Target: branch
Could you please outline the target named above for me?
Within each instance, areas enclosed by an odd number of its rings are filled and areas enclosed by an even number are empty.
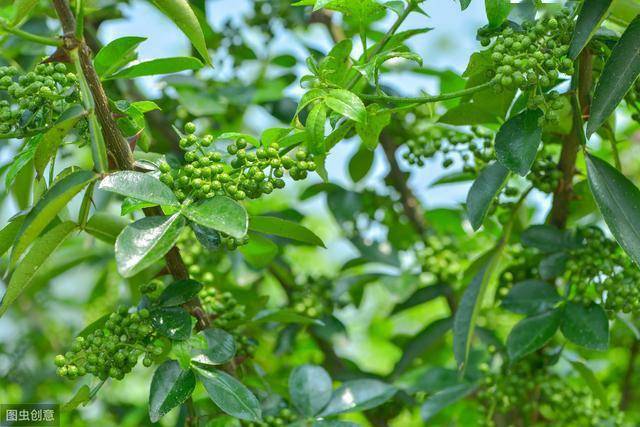
[[[424,104],[453,99],[470,95],[487,89],[494,86],[496,83],[493,79],[492,81],[476,86],[458,91],[432,96],[409,97],[365,94],[357,94],[362,100],[367,101],[397,103]]]
[[[109,107],[109,100],[93,65],[91,57],[91,51],[84,40],[77,39],[75,35],[76,21],[67,0],[53,0],[54,7],[61,23],[64,34],[63,39],[63,48],[68,51],[77,49],[80,59],[80,65],[95,104],[95,112],[98,119],[108,152],[119,170],[134,170],[134,158],[128,143],[120,132]],[[165,256],[167,268],[176,280],[182,280],[188,278],[188,271],[182,259],[178,249],[174,247]],[[201,306],[199,299],[195,298],[184,305],[187,310],[198,320],[198,329],[205,329],[210,323]],[[165,215],[160,207],[153,207],[144,209],[145,215],[150,216]]]
[[[592,81],[592,54],[585,48],[578,59],[577,69],[572,80],[572,88],[576,93],[572,100],[573,108],[573,126],[569,135],[565,138],[557,168],[562,171],[562,176],[554,194],[552,209],[550,215],[550,223],[560,228],[565,228],[569,213],[569,204],[573,194],[573,179],[576,169],[575,165],[579,148],[584,141],[583,116],[587,112],[583,110],[589,106],[589,93]]]
[[[634,338],[632,346],[631,347],[626,371],[621,389],[621,398],[619,408],[622,411],[626,410],[631,402],[633,401],[633,382],[637,358],[640,351],[640,341]]]

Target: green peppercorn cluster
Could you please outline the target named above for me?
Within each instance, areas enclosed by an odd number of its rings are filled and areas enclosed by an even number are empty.
[[[539,277],[538,275],[540,256],[536,250],[531,248],[526,248],[520,245],[510,245],[507,249],[510,261],[508,267],[503,270],[499,276],[497,294],[500,299],[505,297],[514,285],[525,280]]]
[[[290,304],[297,313],[312,318],[318,318],[325,314],[329,314],[333,311],[332,294],[332,283],[328,278],[324,277],[318,278],[310,278],[304,283],[298,283],[291,293],[291,299]]]
[[[624,415],[612,406],[607,406],[591,393],[590,389],[585,385],[572,383],[549,370],[548,368],[535,366],[529,363],[521,362],[502,373],[491,373],[484,378],[482,387],[478,393],[478,399],[481,403],[480,410],[485,414],[482,425],[494,427],[496,419],[508,419],[516,425],[555,426],[577,427],[610,425],[615,426],[622,425]]]
[[[259,423],[243,421],[241,423],[242,426],[251,427],[275,427],[292,425],[294,422],[298,421],[299,417],[297,413],[286,407],[281,409],[275,414],[271,415],[265,415],[262,423]]]
[[[38,64],[34,70],[24,74],[20,74],[16,67],[10,66],[0,67],[0,114],[0,134],[14,134],[17,138],[35,131],[45,129],[49,126],[72,104],[78,102],[77,77],[72,73],[68,73],[65,64],[59,63]]]
[[[230,268],[229,261],[224,251],[214,250],[210,250],[202,246],[191,232],[187,232],[182,234],[177,244],[179,248],[184,262],[188,269],[190,277],[202,283],[212,283],[221,269]]]
[[[629,313],[636,313],[640,311],[640,272],[634,263],[615,241],[606,237],[599,227],[588,227],[578,231],[578,235],[584,244],[579,248],[571,251],[566,266],[565,280],[573,286],[575,292],[572,296],[575,301],[587,303],[593,301],[601,303],[611,317],[620,312]]]
[[[526,177],[533,187],[545,193],[553,193],[558,186],[561,178],[562,178],[562,173],[558,168],[553,155],[549,153],[540,153],[533,164],[531,171]]]
[[[117,311],[111,314],[102,327],[92,332],[85,337],[80,336],[76,338],[67,353],[54,357],[58,375],[71,379],[91,374],[105,381],[109,377],[120,380],[135,367],[140,356],[144,355],[143,365],[147,367],[151,366],[155,357],[163,353],[163,349],[156,342],[157,336],[151,323],[150,312],[146,309],[134,311],[121,306]]]
[[[425,248],[419,251],[418,258],[421,264],[422,271],[433,276],[436,283],[455,284],[460,283],[465,267],[461,255],[461,250],[455,245],[456,241],[448,236],[436,235],[434,234],[426,238]]]
[[[424,166],[427,159],[431,158],[437,153],[443,153],[442,168],[449,168],[454,162],[454,155],[458,156],[463,163],[463,171],[475,173],[494,158],[491,133],[478,127],[471,127],[471,134],[439,126],[431,126],[413,138],[408,140],[406,144],[408,151],[403,154],[403,158],[411,165]]]
[[[217,195],[226,195],[236,200],[255,199],[264,194],[269,194],[275,190],[284,188],[285,184],[283,178],[286,171],[293,180],[304,180],[310,171],[316,171],[316,165],[312,157],[303,149],[298,149],[295,153],[295,158],[280,154],[280,145],[275,142],[266,147],[251,147],[245,138],[240,138],[227,146],[228,156],[211,148],[215,140],[210,134],[200,137],[195,134],[196,128],[193,123],[187,123],[184,128],[185,136],[181,138],[179,144],[182,149],[187,150],[184,157],[186,164],[178,169],[172,169],[168,163],[160,164],[160,180],[173,189],[178,199],[182,201],[188,198],[194,201],[211,198]]]
[[[212,320],[212,327],[216,327],[227,330],[231,330],[233,326],[237,324],[245,318],[245,306],[239,303],[233,295],[229,292],[222,292],[212,287],[206,287],[200,291],[199,296],[203,305],[205,312],[209,314]]]
[[[558,122],[558,116],[556,111],[564,107],[557,91],[548,91],[557,84],[561,74],[569,75],[573,74],[573,62],[567,55],[574,24],[567,12],[559,15],[523,23],[521,29],[515,29],[511,26],[505,26],[497,37],[490,50],[495,73],[496,90],[500,91],[504,88],[519,89],[528,94],[529,100],[529,108],[541,108],[545,113],[545,119],[550,122]],[[481,38],[482,45],[489,45],[490,38]]]

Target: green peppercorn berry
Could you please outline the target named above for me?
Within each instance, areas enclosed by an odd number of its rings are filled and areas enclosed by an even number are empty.
[[[187,122],[184,127],[184,129],[185,133],[189,134],[193,134],[196,130],[196,128],[195,124],[191,122]]]

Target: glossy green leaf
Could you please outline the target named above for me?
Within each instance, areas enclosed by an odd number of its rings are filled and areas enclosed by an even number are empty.
[[[206,227],[222,232],[238,239],[245,236],[248,228],[248,215],[244,207],[230,198],[225,196],[217,196],[210,199],[184,207],[182,212],[188,219]]]
[[[99,189],[116,193],[121,195],[157,205],[178,206],[180,205],[172,190],[159,180],[151,175],[135,171],[119,171],[108,175],[102,179],[98,187]]]
[[[20,151],[11,162],[7,170],[5,178],[5,188],[11,188],[19,174],[32,160],[38,145],[42,138],[42,134],[39,134],[34,137],[30,138],[24,145]]]
[[[477,178],[472,185],[467,195],[466,205],[468,217],[474,230],[478,230],[482,225],[494,199],[498,195],[508,178],[509,172],[504,166],[497,162],[494,162],[481,171]]]
[[[478,384],[468,384],[465,383],[452,386],[437,392],[427,398],[420,408],[420,414],[423,421],[428,421],[440,412],[445,408],[459,401],[472,393],[478,388]]]
[[[358,123],[365,123],[367,120],[367,111],[363,103],[358,96],[348,90],[342,89],[334,89],[329,91],[325,101],[326,106],[339,114],[352,120]]]
[[[327,112],[325,105],[321,102],[319,102],[311,109],[307,117],[305,129],[306,129],[307,139],[307,147],[312,154],[323,154],[326,152],[325,139],[324,135],[326,122]]]
[[[508,169],[523,176],[528,173],[534,161],[541,141],[542,129],[539,124],[539,120],[542,115],[541,110],[525,110],[525,111],[508,119],[500,128],[496,136],[495,143],[496,156],[499,162]]]
[[[161,307],[152,311],[152,322],[155,329],[162,335],[173,340],[185,340],[189,338],[191,334],[192,324],[192,319],[189,313],[182,307]]]
[[[291,397],[291,401],[301,414],[308,417],[314,416],[322,410],[330,400],[332,396],[332,381],[330,376],[322,367],[313,365],[303,365],[295,367],[289,378],[289,393]]]
[[[561,299],[554,286],[542,281],[534,280],[525,280],[514,285],[502,301],[502,307],[512,312],[529,315],[552,309]]]
[[[131,277],[148,267],[163,257],[176,243],[185,224],[184,220],[180,214],[175,214],[171,216],[155,216],[143,218],[127,226],[118,237],[115,244],[115,253],[118,270],[123,277]]]
[[[176,24],[179,29],[188,37],[192,44],[207,64],[211,64],[202,28],[194,12],[191,8],[187,0],[152,0],[152,3],[163,13]]]
[[[9,307],[31,283],[35,276],[52,253],[68,238],[71,233],[77,229],[77,225],[72,222],[64,222],[57,225],[36,240],[22,262],[20,262],[12,274],[7,286],[5,294],[3,295],[0,307],[0,317],[6,312]]]
[[[235,341],[232,335],[221,329],[210,328],[198,333],[204,336],[206,344],[206,348],[196,350],[196,354],[191,360],[200,364],[213,366],[223,364],[228,362],[236,355],[236,346]]]
[[[63,112],[61,116],[52,127],[45,132],[37,146],[34,156],[34,167],[39,176],[43,175],[44,170],[51,159],[56,153],[65,136],[72,130],[80,119],[86,115],[83,107],[79,105],[73,105]]]
[[[356,131],[365,147],[373,151],[378,145],[381,133],[389,124],[391,120],[391,113],[383,109],[376,104],[372,104],[367,109],[367,119],[365,123],[356,123]]]
[[[194,373],[190,370],[183,370],[177,362],[173,360],[168,360],[158,367],[155,372],[151,382],[149,398],[149,415],[151,422],[158,422],[165,415],[174,408],[185,402],[191,395],[195,388],[196,382]]]
[[[9,222],[5,227],[0,230],[0,256],[4,255],[8,251],[15,239],[25,219],[25,215],[20,215]]]
[[[603,351],[608,349],[609,343],[609,321],[605,311],[600,305],[593,303],[587,306],[571,301],[567,303],[564,313],[564,318],[561,326],[561,330],[566,339],[574,343],[589,349]]]
[[[113,40],[101,48],[96,55],[94,59],[94,66],[97,73],[100,77],[106,77],[115,72],[120,68],[136,58],[135,51],[140,44],[146,40],[146,37],[127,36]]]
[[[522,319],[512,330],[507,339],[507,349],[510,360],[515,361],[528,354],[540,348],[553,337],[561,323],[562,317],[562,310],[556,309]]]
[[[592,135],[611,115],[640,74],[640,14],[631,22],[613,49],[600,75],[594,94],[590,110],[590,115],[586,131],[588,136]]]
[[[41,232],[58,214],[61,209],[67,205],[70,200],[92,181],[96,179],[96,175],[92,172],[88,171],[78,171],[70,174],[54,184],[44,195],[27,215],[14,243],[11,255],[11,265],[14,265],[27,248]]]
[[[576,237],[570,232],[565,230],[561,230],[554,226],[547,224],[538,224],[530,227],[521,234],[522,243],[526,246],[533,247],[545,252],[554,252],[575,249],[580,247],[580,243]]]
[[[193,367],[212,401],[224,412],[234,417],[244,420],[257,422],[261,420],[262,414],[260,403],[253,393],[245,386],[233,377],[222,371],[211,369],[204,369],[197,367]]]
[[[339,388],[334,391],[331,399],[320,415],[323,417],[350,412],[362,411],[376,407],[384,403],[393,397],[397,391],[395,387],[391,385],[375,379],[357,379],[344,382]]]
[[[575,27],[573,35],[570,44],[568,56],[575,60],[600,27],[601,23],[603,22],[612,3],[612,0],[585,0],[582,5]]]
[[[202,288],[202,284],[194,280],[188,279],[186,280],[180,280],[168,285],[163,291],[158,299],[159,304],[166,307],[177,306],[187,302],[194,298]]]
[[[135,64],[104,78],[104,80],[121,79],[128,79],[146,76],[170,74],[188,70],[199,70],[203,65],[198,59],[191,57],[171,57],[169,58],[161,58]]]
[[[571,361],[571,364],[576,371],[577,371],[587,384],[593,393],[594,397],[598,398],[602,404],[606,407],[608,404],[608,399],[607,392],[602,384],[596,377],[592,370],[585,364],[579,361]]]
[[[325,247],[324,243],[317,235],[307,228],[295,222],[276,217],[262,216],[254,216],[250,218],[249,228],[250,230],[270,235],[278,236],[317,246]]]
[[[545,280],[551,280],[556,277],[560,276],[564,273],[567,261],[569,257],[565,252],[558,253],[552,254],[542,259],[539,266],[539,270],[541,278]]]
[[[212,250],[216,250],[220,248],[222,242],[220,234],[218,231],[208,228],[196,223],[191,222],[190,226],[200,244],[207,249]]]
[[[589,185],[597,205],[608,227],[619,244],[636,263],[640,266],[640,220],[637,215],[640,210],[640,190],[615,168],[597,157],[587,154],[586,159]]]
[[[506,19],[509,14],[511,9],[511,5],[509,0],[485,0],[485,9],[488,20],[490,26],[495,28],[500,26]]]

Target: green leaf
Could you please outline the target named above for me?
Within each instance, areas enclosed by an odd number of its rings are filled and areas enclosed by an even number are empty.
[[[13,8],[14,12],[11,22],[12,27],[18,26],[24,19],[28,17],[31,12],[35,7],[38,3],[38,0],[15,0],[13,4]]]
[[[439,391],[428,397],[422,405],[420,411],[421,417],[423,421],[427,421],[437,414],[445,408],[457,402],[472,393],[478,388],[478,384],[458,384]]]
[[[394,375],[402,374],[407,368],[411,367],[412,363],[418,358],[424,356],[427,350],[442,339],[445,334],[452,328],[453,322],[453,317],[449,317],[444,319],[440,319],[432,322],[413,337],[405,344],[401,358],[396,364],[393,371]]]
[[[540,348],[553,337],[561,323],[562,317],[562,310],[556,309],[523,319],[512,329],[507,339],[507,349],[509,357],[512,362]]]
[[[75,223],[69,221],[58,224],[36,240],[28,253],[12,274],[5,293],[2,298],[0,309],[0,317],[6,312],[9,307],[31,283],[36,274],[48,258],[77,227]]]
[[[301,414],[307,417],[312,417],[321,411],[328,403],[331,399],[332,395],[332,381],[330,376],[322,367],[313,365],[302,365],[295,368],[292,372],[289,378],[289,393],[293,404],[299,410]]]
[[[195,14],[191,8],[187,0],[152,0],[152,3],[163,13],[174,22],[181,31],[188,37],[192,44],[207,64],[211,64],[202,28]]]
[[[521,234],[521,238],[522,242],[525,246],[534,247],[544,252],[554,252],[579,248],[581,245],[577,238],[571,233],[565,230],[561,230],[554,226],[547,224],[538,224],[530,227]]]
[[[270,239],[259,234],[255,234],[251,233],[248,244],[244,245],[239,248],[240,253],[243,255],[246,262],[255,268],[259,269],[267,267],[275,258],[278,254],[279,250],[278,246]]]
[[[563,252],[552,254],[544,258],[540,262],[539,268],[540,276],[545,280],[551,280],[563,274],[565,270],[567,260],[569,258],[567,254]]]
[[[44,195],[27,215],[14,243],[11,255],[11,265],[14,265],[27,248],[40,233],[57,215],[60,210],[67,205],[70,200],[92,181],[97,178],[93,172],[87,171],[78,171],[70,174],[54,184]]]
[[[371,168],[374,160],[374,152],[361,146],[354,154],[351,158],[348,164],[348,168],[349,174],[354,183],[361,181],[367,174]]]
[[[454,125],[474,125],[498,122],[498,117],[495,113],[488,111],[480,105],[472,102],[466,102],[449,109],[438,119],[438,122]]]
[[[144,202],[152,203],[156,205],[179,206],[180,204],[172,190],[158,179],[148,174],[134,171],[119,171],[108,175],[102,179],[98,188],[107,191],[113,192],[127,197],[131,197]]]
[[[481,308],[487,288],[494,276],[504,249],[504,244],[500,244],[495,248],[487,253],[487,258],[482,257],[480,260],[484,265],[475,275],[471,283],[464,292],[459,305],[458,309],[455,314],[453,327],[454,335],[453,342],[455,358],[461,371],[465,371],[471,347],[471,343],[475,330],[477,317]]]
[[[605,18],[613,0],[585,0],[582,5],[575,27],[570,44],[568,56],[575,60],[583,49],[600,27]]]
[[[608,398],[607,393],[605,389],[601,383],[596,377],[591,369],[585,364],[579,361],[571,361],[571,364],[585,381],[595,397],[598,398],[605,408],[608,406]]]
[[[88,221],[84,229],[89,234],[109,244],[114,244],[118,236],[126,226],[130,224],[130,220],[121,216],[111,214],[104,212],[96,212]]]
[[[461,10],[465,10],[470,4],[472,0],[459,0],[461,8]]]
[[[272,322],[284,323],[311,324],[324,325],[321,321],[301,315],[293,310],[284,308],[282,309],[265,309],[256,314],[251,322],[254,324],[258,324]]]
[[[398,313],[400,312],[416,306],[432,300],[438,297],[450,294],[450,288],[444,284],[434,284],[418,289],[402,302],[394,307],[392,314]]]
[[[472,185],[467,195],[466,205],[468,217],[474,230],[478,230],[481,227],[495,197],[497,196],[509,177],[509,172],[504,166],[497,162],[494,162],[481,171],[477,178]]]
[[[8,189],[12,187],[21,170],[26,167],[33,158],[38,145],[42,138],[43,134],[39,134],[34,137],[30,138],[10,164],[7,170],[5,181],[5,187]]]
[[[107,77],[135,58],[135,51],[139,44],[145,41],[145,37],[126,36],[116,39],[103,46],[96,55],[94,59],[94,67],[99,77]]]
[[[213,366],[216,365],[220,365],[228,362],[236,355],[236,345],[233,336],[221,329],[210,328],[198,333],[204,336],[206,344],[206,348],[197,350],[197,353],[191,360],[200,364]]]
[[[380,136],[384,128],[388,126],[391,120],[391,113],[383,109],[376,104],[372,104],[367,109],[367,119],[365,123],[356,123],[356,132],[360,137],[365,147],[373,151],[378,145]]]
[[[131,277],[145,269],[163,257],[176,243],[184,225],[184,217],[177,213],[171,216],[155,216],[143,218],[127,226],[118,237],[115,244],[115,255],[119,273],[124,277]]]
[[[325,247],[324,243],[317,235],[307,228],[297,223],[276,217],[262,216],[252,216],[249,225],[250,230],[270,235],[278,236],[317,246]]]
[[[375,379],[357,379],[344,382],[339,388],[334,391],[331,399],[320,415],[323,417],[349,412],[364,411],[378,406],[384,403],[393,397],[397,391],[395,387],[391,385]]]
[[[25,215],[20,215],[10,221],[0,232],[0,256],[4,255],[8,251],[11,246],[23,223],[25,219]]]
[[[363,103],[358,96],[348,90],[342,89],[334,89],[330,91],[325,99],[326,106],[341,115],[361,124],[366,123],[367,117],[367,111]]]
[[[592,135],[611,115],[637,78],[640,73],[640,15],[638,15],[629,25],[613,49],[603,69],[596,87],[590,109],[590,116],[586,131],[588,136]]]
[[[90,393],[91,391],[88,385],[84,385],[79,388],[72,398],[72,399],[67,402],[60,407],[61,412],[67,412],[77,408],[82,404],[84,404],[90,400]]]
[[[38,144],[34,156],[34,166],[39,176],[41,177],[45,168],[58,149],[64,138],[74,127],[80,119],[86,115],[83,107],[79,105],[73,105],[63,112],[54,125],[44,133],[42,138]]]
[[[542,115],[541,110],[525,110],[525,111],[508,119],[500,128],[496,136],[495,143],[496,156],[499,162],[503,164],[508,169],[523,176],[527,174],[531,167],[535,158],[541,141],[542,129],[539,125],[539,119]]]
[[[157,422],[166,414],[174,408],[185,402],[191,395],[195,388],[196,382],[194,373],[190,370],[183,370],[175,360],[168,360],[157,368],[153,376],[150,388],[149,401],[149,416],[152,423]]]
[[[552,309],[561,299],[554,286],[542,281],[534,280],[525,280],[514,285],[506,296],[502,302],[502,307],[515,313],[530,315],[538,313]]]
[[[323,154],[326,152],[325,139],[324,134],[326,121],[327,111],[324,103],[318,102],[309,112],[305,125],[307,140],[307,147],[312,154]]]
[[[182,212],[188,219],[206,227],[216,230],[229,235],[234,238],[239,239],[245,236],[248,228],[248,215],[244,207],[230,198],[225,196],[217,196],[198,203],[192,204],[183,208]]]
[[[485,0],[485,8],[490,27],[496,28],[500,26],[505,20],[509,14],[511,9],[511,5],[509,0]]]
[[[146,76],[159,75],[175,73],[187,70],[196,70],[202,68],[203,64],[198,59],[191,57],[172,57],[168,58],[161,58],[135,64],[104,78],[104,80],[121,79],[128,79]]]
[[[609,321],[604,310],[600,305],[593,303],[587,306],[575,302],[569,301],[566,306],[564,313],[564,318],[561,326],[561,330],[566,339],[574,343],[589,349],[603,351],[608,349],[609,343]]]
[[[212,401],[224,412],[232,416],[243,420],[256,422],[261,420],[262,414],[260,403],[253,393],[245,386],[233,377],[219,370],[205,369],[194,367],[194,368]]]
[[[192,222],[190,226],[200,244],[204,247],[210,250],[216,250],[220,248],[221,244],[221,237],[219,232],[217,231]]]
[[[160,295],[158,302],[161,306],[167,307],[174,306],[178,306],[187,302],[194,298],[202,288],[202,284],[194,280],[186,279],[188,280],[179,280],[167,286]]]
[[[191,335],[192,323],[191,316],[186,310],[181,307],[161,307],[152,311],[152,322],[155,329],[162,335],[173,340],[177,340],[179,341],[188,339]]]
[[[597,205],[607,225],[619,244],[636,263],[640,266],[640,221],[637,214],[640,210],[640,191],[625,176],[612,166],[597,157],[587,154],[586,157],[589,185]]]

